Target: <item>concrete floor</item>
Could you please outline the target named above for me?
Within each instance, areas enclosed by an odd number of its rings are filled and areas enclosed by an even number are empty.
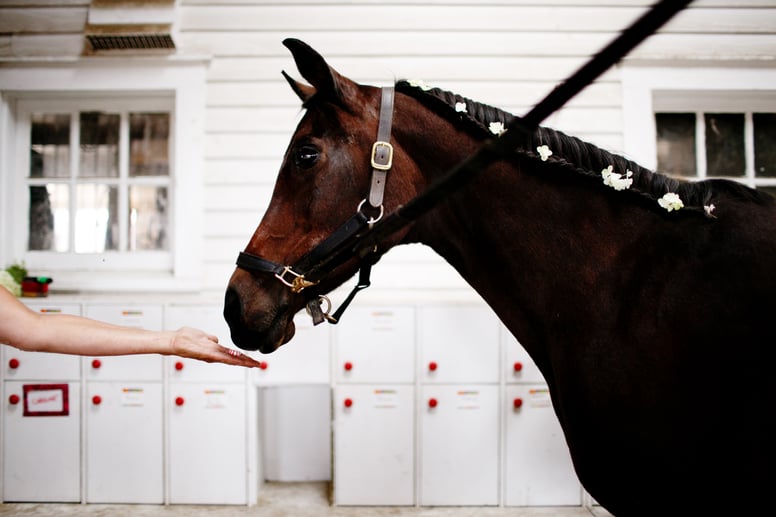
[[[60,504],[14,503],[0,504],[0,516],[37,517],[54,516],[121,517],[230,517],[234,516],[271,517],[385,517],[415,516],[426,517],[611,517],[610,513],[599,507],[589,508],[575,507],[523,508],[460,507],[331,507],[329,497],[329,483],[267,483],[261,487],[258,504],[254,506],[171,505],[167,506],[155,505]]]

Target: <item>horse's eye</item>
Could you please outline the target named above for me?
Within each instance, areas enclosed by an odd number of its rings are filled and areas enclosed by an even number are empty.
[[[317,147],[307,144],[308,145],[303,145],[297,148],[294,153],[294,159],[295,163],[299,168],[306,169],[312,167],[317,161],[319,157],[319,151]]]

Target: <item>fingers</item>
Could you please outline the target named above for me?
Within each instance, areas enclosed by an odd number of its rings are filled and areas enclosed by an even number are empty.
[[[220,347],[222,352],[226,357],[221,361],[227,364],[251,367],[259,367],[260,362],[234,349],[224,347]]]

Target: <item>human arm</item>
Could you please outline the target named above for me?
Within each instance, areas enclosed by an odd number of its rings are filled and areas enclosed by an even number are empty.
[[[216,337],[196,329],[184,327],[176,331],[155,331],[115,325],[83,317],[62,314],[52,315],[41,315],[31,310],[19,301],[4,288],[0,288],[0,343],[8,344],[22,350],[96,356],[142,354],[152,354],[173,355],[205,361],[252,367],[258,366],[259,362],[238,352],[219,345]]]

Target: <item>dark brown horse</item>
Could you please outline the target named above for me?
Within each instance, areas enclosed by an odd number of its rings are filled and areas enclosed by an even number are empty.
[[[378,243],[377,255],[400,243],[424,242],[453,265],[494,310],[529,353],[545,376],[581,482],[598,501],[617,515],[699,515],[705,510],[738,509],[736,516],[767,504],[774,477],[776,429],[772,422],[775,397],[774,352],[776,345],[776,208],[770,196],[729,181],[679,182],[560,132],[543,127],[527,137],[515,153],[489,167],[421,218]],[[381,89],[355,83],[331,69],[320,55],[299,40],[285,41],[309,86],[287,78],[307,109],[287,150],[268,211],[245,249],[272,264],[294,264],[351,217],[369,190],[374,167],[369,162],[381,112]],[[510,123],[512,115],[456,95],[400,81],[396,85],[390,141],[393,146],[392,166],[385,184],[384,209],[387,214],[402,206],[491,137],[492,122]],[[293,316],[310,301],[340,285],[358,270],[355,256],[320,279],[320,283],[290,288],[295,272],[238,266],[230,281],[223,309],[236,345],[268,354],[294,336]]]

